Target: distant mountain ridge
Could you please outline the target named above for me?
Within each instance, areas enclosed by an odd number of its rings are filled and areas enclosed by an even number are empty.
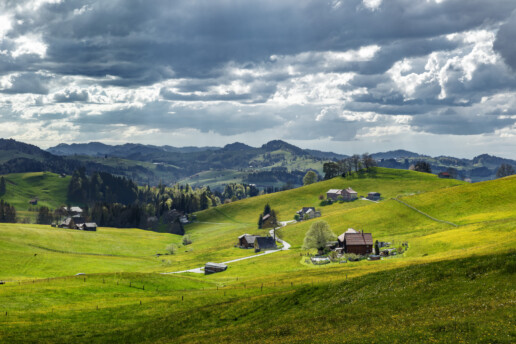
[[[264,186],[273,184],[277,187],[288,182],[297,187],[302,183],[300,175],[308,170],[315,170],[323,177],[323,162],[340,160],[349,156],[341,154],[301,148],[281,140],[273,140],[257,148],[238,142],[232,143],[222,147],[185,147],[159,146],[130,143],[119,145],[109,145],[99,142],[94,142],[79,144],[60,144],[45,151],[35,146],[10,139],[0,139],[0,173],[30,172],[47,171],[67,174],[80,167],[84,167],[87,172],[100,171],[128,177],[140,184],[156,185],[160,182],[171,184],[179,181],[197,186],[215,183],[219,187],[230,182],[239,182],[260,183]],[[407,169],[417,161],[422,160],[429,162],[434,174],[454,168],[458,178],[469,178],[475,181],[495,179],[496,169],[503,163],[516,166],[516,161],[485,154],[479,155],[472,159],[467,159],[444,156],[432,157],[405,150],[395,150],[371,154],[380,167]]]
[[[142,154],[150,152],[162,152],[185,153],[189,153],[210,150],[215,150],[222,149],[219,147],[198,147],[188,146],[186,147],[160,146],[137,144],[128,143],[121,145],[109,145],[98,142],[68,144],[62,143],[48,149],[47,151],[55,155],[65,156],[76,155],[100,156],[107,155],[127,155],[127,151],[130,154]]]

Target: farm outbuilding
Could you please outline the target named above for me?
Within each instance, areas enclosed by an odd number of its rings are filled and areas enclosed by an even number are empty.
[[[381,194],[377,192],[369,192],[367,198],[368,199],[374,201],[379,201],[381,197]]]
[[[239,247],[242,248],[254,248],[255,239],[259,236],[256,235],[244,234],[238,237],[239,241]]]
[[[273,237],[257,237],[254,244],[255,252],[259,252],[262,250],[272,250],[277,249],[276,243]]]
[[[227,269],[227,265],[221,263],[217,263],[209,262],[205,264],[205,268],[204,269],[205,275],[207,275],[215,273],[224,271]]]

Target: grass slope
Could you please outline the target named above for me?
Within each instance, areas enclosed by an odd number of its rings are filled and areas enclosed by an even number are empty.
[[[469,184],[410,171],[380,169],[374,178],[337,178],[294,190],[247,199],[197,213],[199,221],[186,227],[193,240],[191,245],[179,246],[180,236],[136,230],[100,228],[95,234],[38,226],[0,225],[0,265],[8,267],[0,273],[0,279],[21,279],[20,285],[12,282],[0,287],[0,299],[8,316],[0,318],[0,341],[7,342],[214,342],[293,342],[297,343],[445,342],[511,343],[515,341],[514,316],[516,249],[516,199],[511,196],[516,186],[516,177],[483,183]],[[207,261],[221,261],[254,254],[234,247],[238,234],[256,232],[256,218],[267,201],[279,212],[280,220],[289,220],[300,207],[319,204],[318,196],[330,188],[343,188],[350,186],[363,195],[370,191],[379,191],[386,198],[379,203],[359,201],[322,207],[322,217],[337,235],[351,226],[373,233],[374,239],[409,243],[409,250],[401,256],[389,259],[317,266],[306,264],[301,247],[305,233],[314,220],[289,225],[281,230],[283,237],[293,245],[291,250],[233,263],[226,272],[207,276],[194,274],[160,275],[151,272],[176,271],[203,265]],[[390,198],[397,197],[437,218],[455,222],[459,227],[437,222]],[[171,241],[180,247],[175,255],[155,257]],[[65,277],[32,282],[30,278],[73,275],[77,272],[89,272],[88,276]]]
[[[34,172],[30,173],[21,173],[4,175],[6,182],[6,193],[0,198],[16,207],[18,217],[27,217],[34,221],[37,214],[28,210],[31,206],[28,201],[36,197],[38,200],[38,206],[45,206],[54,209],[64,204],[67,204],[67,191],[71,176],[62,177],[56,174],[48,172]]]

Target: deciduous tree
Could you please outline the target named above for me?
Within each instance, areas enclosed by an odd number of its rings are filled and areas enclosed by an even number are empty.
[[[303,248],[306,249],[317,249],[319,254],[322,254],[328,242],[334,240],[335,234],[331,231],[329,226],[327,222],[323,221],[317,221],[311,225],[310,229],[308,230],[304,239]]]
[[[305,175],[303,179],[303,185],[309,185],[315,183],[317,180],[317,174],[313,171],[308,171]]]

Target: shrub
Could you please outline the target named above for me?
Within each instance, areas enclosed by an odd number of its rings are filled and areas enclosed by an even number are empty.
[[[300,215],[296,213],[294,216],[294,220],[297,221],[301,220],[300,219]]]
[[[175,244],[170,244],[166,247],[166,251],[170,254],[173,255],[177,250],[177,248]]]
[[[184,245],[188,245],[192,243],[192,241],[189,235],[184,235],[182,239],[183,246]]]

